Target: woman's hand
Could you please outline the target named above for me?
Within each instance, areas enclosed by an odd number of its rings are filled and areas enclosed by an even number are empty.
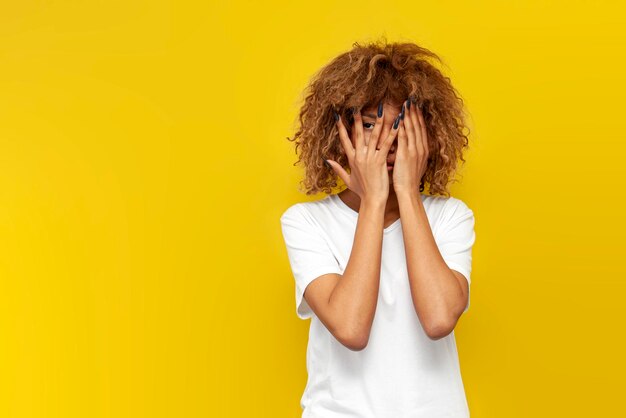
[[[419,189],[421,181],[427,167],[428,157],[428,142],[426,126],[420,109],[408,99],[403,105],[401,113],[401,119],[398,136],[398,148],[393,171],[393,183],[396,193],[400,192],[415,193],[419,196]]]
[[[350,169],[349,175],[340,164],[332,160],[326,160],[348,187],[360,197],[361,201],[372,200],[379,202],[386,202],[389,194],[389,176],[386,165],[387,154],[399,131],[398,127],[390,131],[386,138],[382,139],[378,138],[382,129],[384,115],[378,116],[374,127],[367,143],[365,141],[363,130],[363,126],[360,109],[354,112],[354,124],[352,130],[352,140],[349,136],[340,116],[335,113],[335,117],[338,128],[340,140],[348,158]]]

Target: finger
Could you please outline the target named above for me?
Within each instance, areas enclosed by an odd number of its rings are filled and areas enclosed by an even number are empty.
[[[414,125],[415,129],[414,128],[415,139],[413,142],[413,147],[421,156],[424,151],[424,142],[422,136],[422,130],[418,115],[419,109],[417,105],[418,104],[414,104],[411,109],[410,116],[411,121]]]
[[[362,119],[360,109],[355,109],[354,114],[353,112],[354,118],[353,135],[355,135],[355,147],[357,150],[365,147]]]
[[[339,133],[340,140],[348,158],[348,159],[351,164],[355,151],[350,140],[349,135],[343,123],[342,117],[333,110],[334,115],[338,129]]]
[[[369,150],[370,149],[376,150],[379,145],[379,141],[380,133],[382,129],[384,122],[384,114],[383,107],[381,102],[378,107],[378,111],[374,129],[373,129],[371,134],[367,145]]]
[[[398,154],[406,154],[408,151],[410,142],[411,142],[410,138],[409,138],[407,129],[403,123],[409,118],[401,120],[398,130]]]
[[[414,113],[415,109],[410,106],[410,100],[408,100],[404,103],[406,114],[403,120],[406,132],[408,144],[407,144],[409,149],[415,149],[417,139],[415,126],[411,118],[411,113]]]
[[[410,112],[410,115],[411,121],[414,127],[416,132],[421,132],[421,127],[418,114],[419,110],[417,103],[412,103],[411,107],[412,112]]]
[[[326,160],[331,166],[333,170],[343,181],[349,188],[351,187],[350,176],[344,168],[338,163],[333,160]]]
[[[395,120],[390,131],[387,136],[382,143],[379,143],[379,149],[378,153],[384,157],[381,157],[386,159],[387,155],[392,143],[394,142],[396,137],[398,133],[400,122],[400,115],[398,115]]]
[[[418,119],[420,128],[420,137],[422,144],[423,147],[425,151],[426,155],[428,155],[428,145],[427,130],[422,111],[419,107],[415,106],[417,115],[418,115]]]

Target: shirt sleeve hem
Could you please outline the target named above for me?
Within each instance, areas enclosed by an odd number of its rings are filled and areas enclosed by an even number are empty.
[[[296,284],[296,314],[301,319],[308,319],[312,317],[314,313],[304,298],[304,292],[310,283],[317,278],[325,274],[342,274],[341,268],[331,265],[329,266],[323,266],[310,270],[306,276],[298,282]]]
[[[469,308],[470,304],[470,294],[471,282],[470,273],[466,267],[464,267],[459,264],[452,262],[446,262],[446,263],[450,269],[455,270],[464,275],[468,282],[468,301],[466,306],[464,309],[463,313],[467,312]]]

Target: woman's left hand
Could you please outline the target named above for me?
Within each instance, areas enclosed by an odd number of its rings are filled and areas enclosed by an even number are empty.
[[[427,167],[428,157],[428,142],[426,126],[424,120],[421,110],[413,103],[408,100],[403,104],[402,112],[406,112],[401,120],[398,133],[398,148],[393,170],[393,188],[396,193],[401,192],[416,193],[419,197],[419,191],[421,180]]]

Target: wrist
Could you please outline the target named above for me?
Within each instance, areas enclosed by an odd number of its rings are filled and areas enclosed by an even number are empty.
[[[360,207],[361,209],[365,207],[372,210],[381,210],[384,212],[386,206],[387,200],[382,198],[368,197],[369,198],[362,199],[360,202]]]
[[[419,188],[417,187],[403,187],[399,188],[395,188],[395,193],[398,199],[408,199],[412,198],[419,197],[420,193]]]

